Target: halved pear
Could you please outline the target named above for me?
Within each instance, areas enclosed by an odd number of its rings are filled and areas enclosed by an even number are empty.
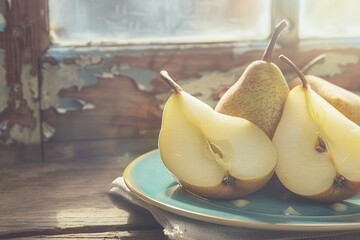
[[[324,79],[317,76],[311,75],[305,75],[308,84],[310,84],[311,88],[323,98],[343,114],[352,121],[359,125],[360,125],[360,96],[346,89],[332,83]],[[321,61],[325,59],[326,55],[327,54],[323,54],[316,57],[303,67],[301,70],[304,74],[316,64]],[[298,85],[302,84],[301,78],[297,77],[289,82],[289,88],[291,89]]]
[[[333,202],[343,200],[352,197],[360,192],[360,127],[346,117],[315,92],[311,88],[302,72],[288,59],[284,56],[278,57],[289,64],[297,73],[302,81],[302,85],[296,87],[291,90],[285,104],[283,114],[273,138],[273,142],[277,150],[278,156],[278,161],[275,172],[284,186],[293,192],[308,198],[326,202]]]
[[[269,137],[257,126],[247,120],[222,114],[214,111],[211,107],[182,90],[163,70],[160,75],[174,88],[175,92],[167,101],[164,109],[161,130],[159,136],[159,147],[162,161],[167,168],[178,180],[185,189],[191,192],[204,197],[222,199],[232,199],[247,195],[254,192],[266,184],[273,174],[277,159],[277,154]]]
[[[360,126],[360,96],[348,90],[329,82],[326,80],[316,76],[310,75],[306,75],[306,78],[314,91],[317,93],[337,109],[348,118]],[[291,88],[302,83],[298,77],[289,83],[290,88]]]

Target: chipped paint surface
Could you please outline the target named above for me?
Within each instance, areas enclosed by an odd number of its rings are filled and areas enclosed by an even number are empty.
[[[33,144],[40,143],[39,134],[39,129],[37,126],[35,129],[31,129],[27,127],[25,127],[19,124],[14,124],[10,130],[10,140],[9,138],[7,144],[11,144],[15,142],[20,143],[29,144]]]
[[[359,59],[358,55],[352,54],[346,54],[330,53],[326,53],[325,58],[323,63],[319,63],[313,66],[308,72],[310,74],[320,76],[328,76],[332,77],[334,76],[343,74],[345,70],[344,67],[345,66],[350,64],[354,64],[358,63]]]
[[[183,80],[178,82],[183,89],[192,95],[214,108],[218,100],[222,93],[220,91],[219,96],[214,96],[215,92],[223,87],[226,88],[234,84],[238,79],[248,65],[248,64],[241,65],[243,66],[233,68],[226,72],[214,71],[209,71],[200,73],[200,77]],[[165,94],[158,94],[156,97],[164,103],[168,99],[170,92]],[[159,106],[163,108],[163,105]]]
[[[95,107],[93,104],[89,103],[86,102],[80,99],[75,98],[71,97],[65,97],[60,99],[59,104],[56,108],[56,111],[61,114],[67,113],[69,111],[79,111],[95,109]]]
[[[43,121],[41,124],[42,129],[42,133],[44,141],[46,141],[50,139],[56,132],[56,129],[51,126],[47,122]]]
[[[21,79],[22,87],[22,91],[23,97],[26,101],[31,110],[37,110],[39,101],[38,83],[38,79],[37,76],[33,76],[30,74],[31,70],[31,65],[29,64],[24,64],[22,67]]]
[[[40,120],[39,105],[38,82],[37,76],[31,76],[31,64],[23,64],[22,67],[21,77],[22,91],[23,98],[26,102],[28,106],[32,113],[32,116],[35,120],[35,127],[33,128],[26,127],[16,124],[10,129],[10,141],[14,141],[19,143],[30,144],[37,144],[41,142],[40,131]]]
[[[153,90],[153,86],[151,84],[152,81],[156,78],[157,74],[155,71],[149,69],[139,68],[131,68],[127,65],[121,64],[123,65],[116,65],[111,68],[111,73],[114,75],[122,75],[130,78],[136,80],[136,82],[140,90],[146,91],[150,91],[149,92]]]
[[[65,113],[69,111],[78,111],[94,109],[95,106],[79,99],[69,101],[69,98],[61,98],[59,95],[60,91],[72,87],[76,87],[79,92],[85,87],[97,84],[98,78],[104,76],[108,70],[105,70],[104,64],[108,64],[104,60],[105,52],[98,49],[88,49],[85,51],[79,48],[68,47],[68,48],[61,47],[61,48],[54,47],[49,49],[45,55],[45,57],[54,58],[57,62],[55,65],[44,62],[42,71],[43,77],[41,92],[42,99],[41,110],[45,110],[53,107],[58,113]],[[74,59],[74,63],[65,63],[65,59]]]
[[[79,91],[87,86],[91,86],[96,84],[98,75],[101,74],[101,66],[96,65],[92,67],[88,67],[84,62],[91,64],[102,62],[99,59],[94,61],[83,58],[85,61],[80,63],[81,67],[75,64],[68,64],[60,63],[56,65],[52,65],[45,63],[43,66],[43,79],[41,91],[42,97],[41,110],[45,110],[50,108],[54,108],[60,113],[65,113],[70,110],[70,111],[81,110],[87,110],[95,108],[95,106],[91,104],[86,103],[83,100],[79,99],[69,102],[67,98],[63,99],[58,95],[62,89],[66,89],[75,86]],[[83,105],[83,107],[78,107],[79,103]],[[69,106],[72,102],[75,105]]]
[[[172,92],[158,93],[165,90],[159,86],[157,80],[158,75],[156,68],[168,65],[177,70],[177,64],[183,64],[182,67],[187,67],[187,65],[181,61],[186,61],[186,57],[172,60],[171,55],[157,59],[159,53],[147,58],[142,51],[127,50],[117,47],[98,48],[94,47],[51,47],[46,53],[44,57],[42,67],[41,110],[53,109],[60,114],[69,114],[69,112],[80,112],[86,110],[92,111],[96,108],[96,103],[86,102],[78,96],[85,96],[87,92],[76,94],[78,97],[64,97],[60,94],[69,95],[67,89],[71,88],[70,93],[75,89],[78,91],[86,91],[87,87],[98,85],[98,81],[119,81],[125,78],[117,76],[123,76],[132,80],[132,82],[138,86],[138,90],[147,92],[143,94],[155,95],[158,101],[154,103],[157,110],[162,107]],[[220,71],[216,68],[224,69],[224,65],[217,65],[211,61],[206,63],[208,67],[199,66],[199,69],[211,69],[208,71],[194,73],[197,77],[182,79],[177,82],[188,92],[202,101],[214,107],[222,95],[231,86],[237,81],[250,62],[246,62],[242,59],[243,65]],[[323,74],[334,76],[343,73],[345,65],[358,63],[358,56],[350,54],[344,54],[328,53],[326,60],[323,64],[314,66],[310,71],[320,76]],[[48,139],[52,137],[56,131],[53,127],[45,125],[42,130],[47,129],[44,138]],[[232,57],[239,58],[244,52],[234,52]],[[246,56],[246,58],[250,61],[252,55]],[[137,62],[144,57],[143,62]],[[117,85],[113,82],[109,84]],[[91,88],[91,92],[96,88]],[[103,87],[102,83],[99,84]]]
[[[83,87],[95,84],[94,82],[87,79],[79,75],[79,67],[76,65],[69,65],[62,63],[60,63],[57,65],[44,64],[42,88],[41,90],[42,98],[41,109],[44,110],[52,107],[56,108],[59,104],[60,100],[59,92],[64,89],[74,86],[76,86],[80,91]]]
[[[25,126],[16,123],[9,129],[8,122],[4,121],[0,123],[0,132],[5,130],[9,131],[9,137],[4,144],[9,145],[15,142],[18,143],[22,143],[28,145],[33,144],[37,144],[41,142],[40,131],[40,123],[39,102],[38,85],[38,81],[37,76],[31,76],[31,65],[29,64],[22,65],[22,70],[20,78],[21,82],[21,86],[15,86],[15,91],[21,91],[22,98],[25,102],[27,106],[32,114],[31,116],[34,120],[35,124],[33,127]],[[15,109],[19,108],[21,103],[20,100],[15,100]],[[0,84],[3,77],[4,76],[0,76]],[[3,88],[0,86],[0,90]],[[1,100],[0,105],[1,107]]]
[[[76,64],[83,68],[87,66],[96,65],[100,64],[102,60],[103,59],[99,56],[81,55],[75,61]]]
[[[141,53],[134,51],[130,52],[119,48],[107,48],[106,51],[98,48],[51,47],[44,57],[55,59],[56,64],[44,63],[42,72],[43,78],[41,93],[42,98],[41,109],[44,110],[51,108],[55,108],[58,113],[65,113],[69,111],[80,111],[94,109],[95,107],[93,104],[87,103],[81,99],[71,100],[64,98],[64,99],[59,96],[60,91],[72,87],[76,87],[79,92],[85,87],[97,84],[98,78],[113,78],[117,75],[125,76],[134,80],[140,90],[151,92],[153,89],[151,82],[156,78],[157,74],[155,71],[143,68],[131,67],[128,63],[114,64],[112,60],[116,57],[124,55],[129,56],[137,56]],[[66,59],[72,59],[70,63],[66,62]]]
[[[3,50],[0,50],[0,112],[4,111],[6,108],[9,95],[9,89],[6,83],[5,78],[6,71],[4,67],[3,58],[4,60],[4,54]]]

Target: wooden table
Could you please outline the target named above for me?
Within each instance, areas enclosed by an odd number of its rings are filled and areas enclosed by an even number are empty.
[[[113,239],[167,239],[162,232],[162,228],[154,219],[150,213],[121,199],[112,197],[109,193],[111,183],[116,177],[121,176],[126,165],[137,156],[131,155],[125,155],[120,157],[103,159],[88,159],[84,161],[73,161],[19,165],[0,169],[0,239],[36,239],[40,238],[49,239],[102,239],[106,238]]]

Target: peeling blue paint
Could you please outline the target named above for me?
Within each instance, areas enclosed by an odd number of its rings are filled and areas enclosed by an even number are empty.
[[[153,89],[151,82],[156,78],[157,74],[155,71],[143,68],[133,68],[129,66],[125,67],[121,64],[116,66],[113,65],[113,58],[117,56],[137,56],[143,53],[138,50],[127,50],[120,47],[104,47],[100,48],[86,47],[83,48],[79,47],[75,47],[53,46],[46,52],[45,57],[51,57],[56,59],[59,64],[63,62],[65,58],[73,58],[79,66],[77,70],[76,77],[79,81],[80,78],[83,85],[80,87],[94,85],[97,83],[98,77],[105,76],[123,75],[132,79],[136,82],[141,90],[152,91]],[[93,57],[101,58],[102,61],[97,64],[91,64],[88,58]],[[83,58],[84,62],[81,62]],[[45,67],[44,71],[46,71]]]
[[[96,84],[98,79],[94,75],[100,71],[101,67],[85,68],[81,68],[75,64],[64,64],[61,62],[57,65],[43,64],[43,78],[41,91],[42,101],[41,109],[43,110],[47,109],[51,107],[55,108],[59,105],[60,99],[59,93],[62,89],[66,89],[75,86],[79,91],[84,87]]]
[[[86,110],[93,109],[96,107],[90,103],[87,103],[84,101],[83,100],[72,97],[63,97],[65,98],[61,98],[57,107],[56,106],[56,111],[61,114],[65,113],[69,111],[81,111]]]
[[[104,71],[103,67],[101,66],[97,67],[89,68],[82,68],[78,69],[77,76],[77,78],[82,79],[85,81],[84,87],[85,86],[95,85],[97,82],[97,76],[100,76]]]
[[[96,85],[99,78],[113,78],[118,75],[129,77],[138,85],[140,90],[149,91],[153,91],[152,81],[156,78],[157,74],[155,71],[144,68],[132,67],[126,62],[122,62],[114,61],[114,58],[121,56],[137,56],[145,54],[137,48],[131,50],[120,47],[75,47],[53,46],[45,53],[44,58],[55,58],[56,64],[43,62],[43,80],[41,92],[42,100],[42,111],[50,107],[54,108],[57,112],[65,113],[69,111],[78,111],[85,110],[81,104],[73,99],[61,98],[58,93],[63,89],[75,86],[80,90],[85,87]],[[66,63],[65,59],[72,59]],[[85,107],[95,107],[86,105]]]
[[[42,120],[41,127],[42,127],[42,131],[43,139],[46,141],[50,139],[55,135],[56,131],[56,129],[49,125],[47,122],[43,121]]]
[[[132,79],[139,85],[140,89],[144,90],[148,91],[152,91],[153,89],[153,85],[152,87],[151,81],[155,79],[157,75],[157,74],[155,71],[147,69],[139,68],[130,68],[128,69],[121,69],[119,72],[120,75],[126,76]]]

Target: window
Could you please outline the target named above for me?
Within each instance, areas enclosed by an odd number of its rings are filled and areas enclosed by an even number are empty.
[[[155,1],[141,0],[108,0],[104,1],[92,0],[78,0],[68,1],[50,0],[50,21],[54,31],[53,37],[55,42],[121,42],[126,43],[197,42],[217,42],[247,39],[266,39],[270,32],[270,0],[224,0],[220,1],[206,0],[159,0]]]
[[[299,37],[304,39],[309,38],[341,38],[360,37],[360,16],[359,12],[360,6],[360,2],[355,0],[348,0],[344,1],[336,0],[319,0],[315,1],[309,0],[299,1]]]
[[[360,6],[359,2],[355,0],[342,1],[338,0],[320,0],[316,1],[306,0],[285,1],[281,0],[217,0],[159,0],[155,1],[139,0],[107,0],[103,1],[91,0],[75,0],[71,1],[59,0],[49,0],[50,16],[52,31],[53,42],[59,44],[76,44],[121,43],[125,44],[132,43],[183,43],[264,40],[269,36],[272,28],[271,23],[276,24],[275,19],[288,18],[293,25],[292,32],[293,39],[313,39],[346,38],[360,37],[360,15],[356,13]]]

